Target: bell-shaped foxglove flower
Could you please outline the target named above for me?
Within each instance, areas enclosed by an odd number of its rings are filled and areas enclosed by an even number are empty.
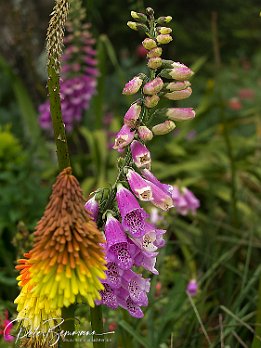
[[[149,256],[153,255],[150,253],[153,253],[157,251],[157,249],[162,247],[166,244],[163,238],[163,234],[167,231],[166,230],[154,229],[156,228],[152,225],[148,223],[146,223],[145,230],[146,228],[146,233],[141,237],[133,239],[131,239],[134,244],[140,248],[143,252],[148,253],[147,255]]]
[[[103,304],[110,308],[115,309],[117,308],[119,304],[118,303],[117,297],[114,291],[110,285],[104,282],[103,284],[104,286],[104,290],[100,291],[101,299],[102,300],[97,300],[95,301],[97,305]]]
[[[148,254],[141,251],[139,251],[139,252],[135,257],[134,264],[139,267],[141,266],[142,267],[147,270],[156,275],[160,274],[159,273],[155,267],[157,253],[153,253],[153,256],[148,256]]]
[[[118,294],[117,299],[118,297],[118,302],[120,306],[128,311],[130,315],[136,318],[142,318],[144,315],[140,307],[136,304],[134,302],[130,297],[128,290],[122,288],[118,290]]]
[[[131,143],[130,147],[133,160],[135,164],[138,168],[145,168],[150,169],[151,165],[151,157],[150,152],[145,145],[136,140],[135,140]]]
[[[142,276],[130,270],[127,271],[123,273],[123,282],[122,284],[124,288],[128,290],[130,298],[131,298],[134,303],[140,306],[147,306],[148,304],[147,292],[149,292],[150,288],[150,281],[151,280],[142,278]]]
[[[140,104],[136,102],[137,103],[132,104],[126,113],[124,117],[124,124],[132,128],[135,128],[141,112],[141,106]]]
[[[131,130],[130,126],[124,125],[123,126],[116,136],[115,141],[113,148],[119,151],[120,152],[128,145],[133,141],[135,134],[135,132]]]
[[[169,194],[171,196],[173,188],[173,186],[168,184],[164,184],[159,181],[152,173],[152,172],[147,169],[144,169],[142,172],[142,174],[144,177],[145,178],[156,185],[165,192]]]
[[[151,202],[157,207],[165,211],[167,211],[171,208],[174,207],[173,200],[169,193],[168,193],[160,188],[160,187],[151,182],[147,180],[145,180],[148,184],[151,189],[152,193],[152,200]]]
[[[114,262],[123,270],[129,269],[133,266],[133,261],[129,251],[129,246],[126,235],[121,226],[120,222],[109,213],[107,216],[107,219],[105,227],[106,245],[106,255],[109,261]]]
[[[139,237],[143,235],[146,231],[145,226],[145,221],[149,216],[145,211],[145,210],[140,207],[138,202],[132,193],[120,184],[119,184],[117,188],[117,192],[116,197],[118,205],[119,210],[122,218],[122,225],[124,229],[128,231],[134,237]]]
[[[106,266],[107,266],[107,270],[105,271],[106,277],[106,282],[111,288],[116,289],[121,287],[121,276],[123,272],[123,270],[119,268],[115,262],[108,262]]]
[[[133,170],[129,169],[126,176],[131,189],[138,198],[143,201],[150,201],[153,199],[152,194],[152,190],[150,186],[147,181],[140,176],[140,175]]]

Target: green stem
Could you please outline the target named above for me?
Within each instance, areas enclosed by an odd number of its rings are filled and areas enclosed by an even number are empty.
[[[64,124],[62,119],[61,106],[60,94],[59,75],[54,68],[51,62],[48,67],[48,87],[50,104],[50,108],[53,127],[55,141],[56,145],[59,168],[61,171],[65,168],[70,166],[70,161],[68,148],[67,141]]]
[[[258,297],[257,295],[258,300],[257,307],[256,316],[255,335],[255,336],[252,343],[251,348],[259,348],[261,344],[260,338],[261,336],[261,276],[259,280],[259,284]]]
[[[56,146],[58,162],[60,171],[61,171],[65,168],[70,166],[70,161],[69,154],[65,129],[62,118],[61,107],[60,92],[59,75],[56,71],[53,66],[53,61],[50,61],[48,68],[48,85],[51,115]],[[63,329],[71,332],[74,331],[74,305],[67,308],[63,308],[62,312],[62,316],[64,320]],[[61,341],[60,343],[61,347],[66,348],[74,348],[74,340],[71,341]]]
[[[104,333],[103,323],[102,308],[101,306],[95,306],[94,308],[90,308],[91,323],[92,331],[95,331],[96,334],[100,334]],[[93,342],[93,347],[96,348],[105,348],[105,341],[103,341],[103,336],[97,336],[98,339],[100,339],[100,341],[95,341],[95,334],[93,337],[94,341]]]
[[[62,310],[62,317],[64,320],[63,324],[62,325],[62,330],[67,331],[71,333],[71,332],[75,331],[75,321],[74,319],[75,305],[72,305],[67,308],[65,306]],[[66,339],[65,337],[65,341],[61,341],[60,343],[61,347],[66,348],[73,348],[74,346],[74,336],[72,336],[68,335]]]

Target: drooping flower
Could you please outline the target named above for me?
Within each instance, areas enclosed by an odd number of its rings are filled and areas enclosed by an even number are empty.
[[[144,201],[150,201],[153,199],[152,194],[152,190],[148,182],[139,175],[138,173],[131,169],[129,169],[126,175],[129,184],[131,189],[136,196],[137,197],[141,200]]]
[[[145,145],[136,140],[135,140],[131,143],[130,147],[133,160],[135,164],[138,168],[145,168],[150,169],[151,165],[151,156],[149,151]]]
[[[131,238],[131,239],[134,243],[136,245],[140,248],[141,251],[148,253],[153,253],[157,251],[157,249],[163,247],[165,244],[165,240],[164,242],[163,236],[166,231],[167,230],[163,230],[157,229],[152,225],[148,223],[147,223],[145,227],[146,232],[142,237],[136,238]]]
[[[129,295],[132,301],[136,304],[140,306],[147,306],[148,304],[147,292],[149,292],[150,286],[150,281],[149,279],[145,279],[140,275],[130,270],[125,272],[124,271],[123,278],[123,284],[122,282],[123,287],[127,289],[129,293]]]
[[[124,289],[120,289],[119,291],[118,289],[118,301],[121,307],[125,309],[129,312],[129,314],[135,318],[142,318],[144,315],[139,305],[135,304],[133,300],[131,298],[129,294],[128,290]]]
[[[132,104],[126,113],[124,117],[124,124],[132,128],[135,128],[136,125],[140,115],[141,111],[141,106],[139,103],[136,103]]]
[[[144,178],[148,180],[157,186],[162,190],[171,196],[172,194],[173,186],[168,184],[164,184],[160,182],[157,178],[151,171],[147,169],[143,169],[142,172],[142,176],[143,174]]]
[[[119,268],[115,262],[108,262],[106,266],[107,266],[106,275],[106,282],[111,288],[116,289],[120,287],[121,285],[121,276],[123,272],[121,268]]]
[[[138,202],[131,192],[125,188],[121,184],[120,183],[117,188],[117,192],[116,197],[118,205],[119,210],[122,218],[122,225],[124,229],[128,231],[134,237],[139,237],[145,234],[146,230],[145,226],[145,222],[149,215],[145,211],[145,210],[141,208]]]
[[[115,140],[115,142],[113,148],[119,151],[120,152],[128,145],[131,143],[134,138],[135,134],[135,132],[131,130],[132,129],[128,126],[126,125],[123,125],[121,129],[117,134]]]
[[[121,269],[126,270],[132,268],[133,262],[130,252],[130,247],[128,242],[127,237],[119,221],[115,218],[109,213],[107,216],[107,220],[105,225],[106,247],[106,255],[108,260],[117,264]]]
[[[101,299],[96,301],[97,306],[98,305],[103,304],[112,309],[116,309],[118,306],[118,302],[117,297],[114,291],[110,285],[105,282],[104,283],[104,289],[100,291],[101,295]]]
[[[71,168],[66,168],[59,175],[54,185],[51,197],[43,216],[38,223],[34,234],[35,238],[32,250],[23,259],[18,261],[19,265],[15,268],[21,271],[18,278],[21,291],[15,302],[18,307],[18,318],[28,318],[22,321],[22,325],[27,328],[34,329],[41,326],[44,319],[50,319],[59,317],[61,313],[61,308],[82,300],[86,301],[90,306],[94,306],[94,301],[101,298],[99,292],[104,288],[100,280],[105,278],[105,258],[104,251],[101,245],[104,241],[102,234],[97,228],[95,222],[91,220],[85,208],[81,189],[77,180],[72,174]],[[54,322],[51,319],[44,329],[48,331],[49,326]]]

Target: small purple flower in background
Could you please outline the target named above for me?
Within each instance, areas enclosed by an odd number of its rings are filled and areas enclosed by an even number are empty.
[[[163,217],[160,210],[158,208],[154,207],[152,207],[150,211],[150,220],[152,224],[156,224],[163,220]]]
[[[83,111],[88,109],[90,101],[96,90],[98,71],[96,67],[97,63],[95,57],[97,52],[91,47],[96,43],[89,31],[89,25],[84,25],[80,37],[73,28],[70,22],[67,25],[68,35],[64,38],[65,48],[62,59],[60,86],[61,105],[63,120],[67,131],[72,131],[75,124],[79,123],[82,119]],[[50,104],[48,100],[39,106],[39,119],[40,125],[43,129],[50,130],[52,129],[51,123]]]
[[[4,341],[8,342],[12,342],[14,339],[15,338],[11,335],[11,331],[13,327],[13,326],[12,322],[9,320],[8,315],[8,311],[6,310],[4,315],[4,319],[3,317],[0,317],[0,335],[4,335],[3,336]]]
[[[190,213],[195,214],[197,209],[200,207],[200,202],[191,191],[186,188],[179,189],[177,186],[173,186],[172,196],[175,206],[177,212],[182,215],[186,215]]]
[[[197,279],[191,279],[187,285],[187,286],[186,290],[189,295],[193,297],[197,295],[198,291],[198,284],[196,280]]]

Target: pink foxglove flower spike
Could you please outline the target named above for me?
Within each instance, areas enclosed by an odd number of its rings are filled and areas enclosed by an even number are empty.
[[[151,273],[157,275],[156,262],[159,251],[165,244],[164,236],[167,230],[157,228],[149,219],[149,215],[141,204],[155,206],[164,211],[173,208],[177,199],[173,186],[160,182],[151,171],[153,154],[149,150],[148,144],[154,135],[163,135],[172,131],[176,126],[173,120],[183,120],[192,118],[196,115],[192,108],[163,108],[157,109],[161,98],[176,99],[182,99],[189,96],[192,92],[188,79],[193,73],[189,68],[182,64],[162,59],[162,45],[166,44],[172,40],[171,29],[165,25],[171,21],[171,16],[161,17],[155,21],[153,9],[148,8],[145,14],[132,12],[132,17],[135,21],[128,22],[128,26],[135,30],[144,30],[145,34],[153,33],[142,41],[143,46],[147,51],[147,65],[150,71],[147,76],[143,73],[134,76],[123,88],[123,95],[132,95],[139,93],[138,99],[130,106],[123,118],[123,126],[116,135],[113,148],[123,154],[118,163],[119,171],[116,181],[110,190],[104,190],[98,203],[91,200],[86,203],[86,207],[94,216],[99,207],[97,220],[98,226],[104,230],[106,241],[104,245],[107,263],[106,278],[102,281],[104,288],[100,293],[102,298],[95,303],[105,305],[114,309],[121,307],[127,310],[130,315],[136,318],[142,318],[144,314],[141,308],[148,305],[148,294],[150,287],[150,279],[142,277],[142,270],[146,270]],[[196,201],[185,190],[183,200],[192,207],[196,207]],[[139,275],[135,267],[139,267]]]

